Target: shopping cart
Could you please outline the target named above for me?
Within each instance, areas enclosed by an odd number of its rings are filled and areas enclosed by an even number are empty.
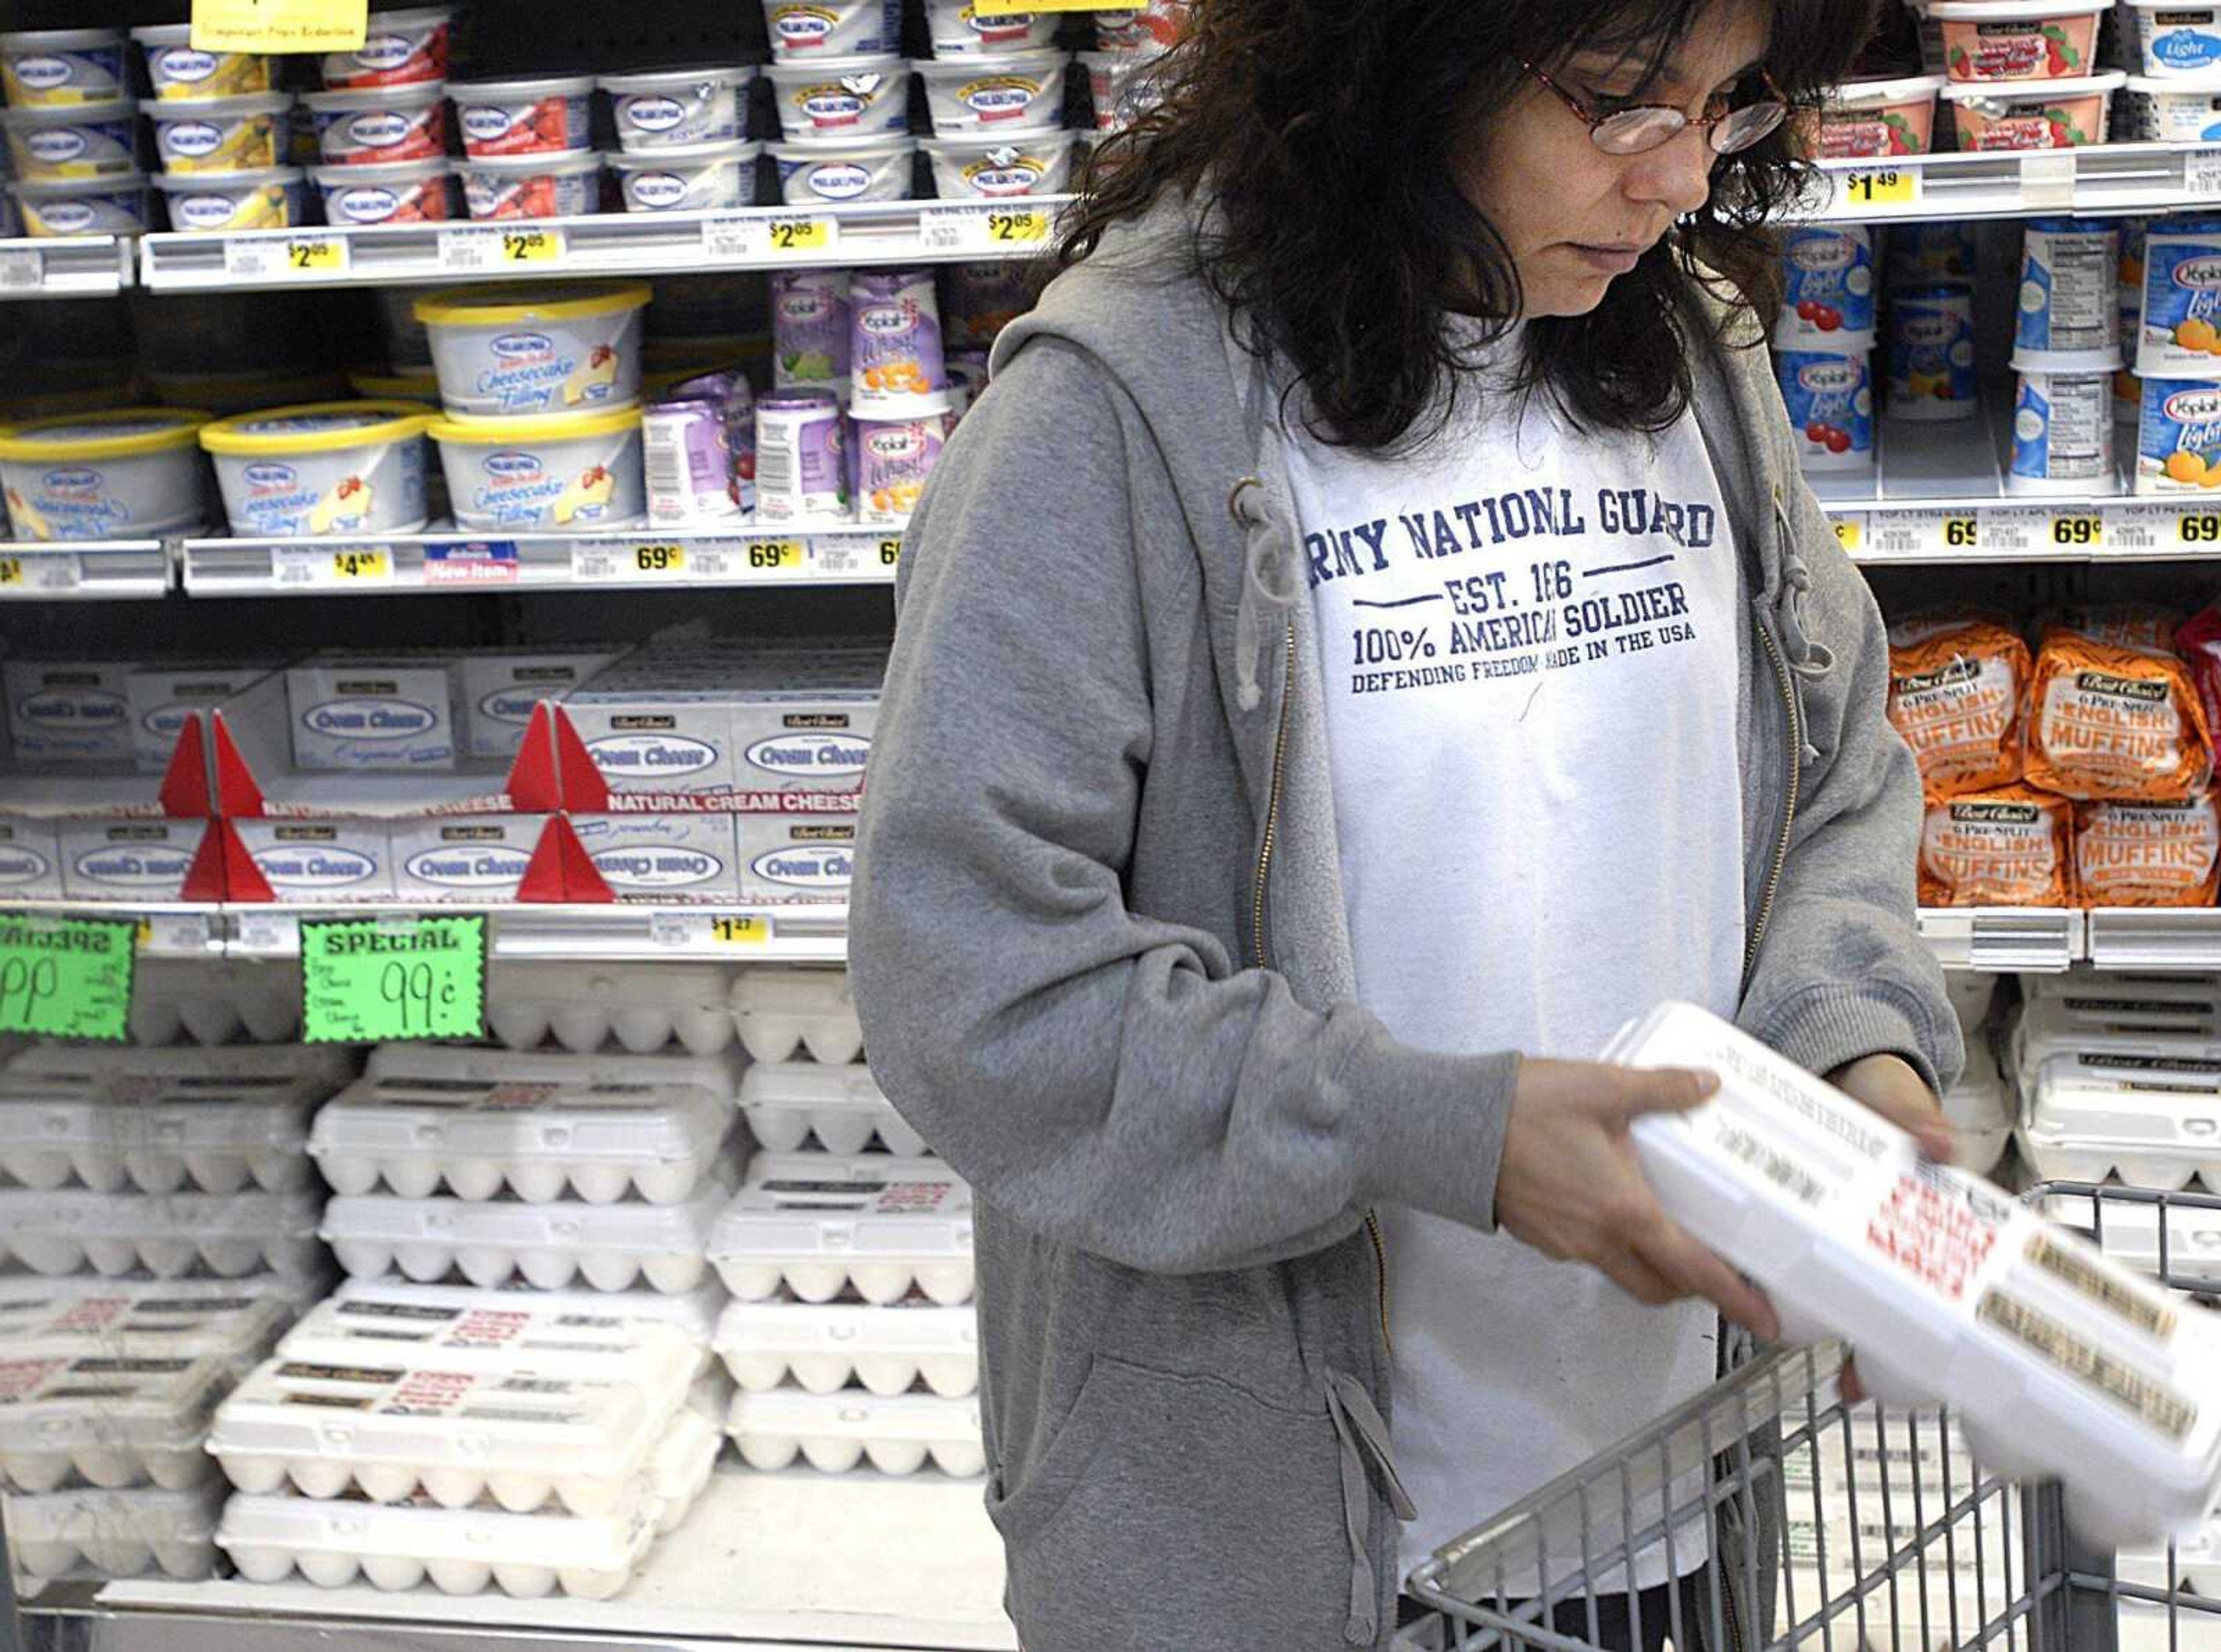
[[[2065,1522],[2057,1485],[2019,1486],[1987,1472],[1973,1458],[1948,1413],[1846,1407],[1836,1386],[1843,1351],[1826,1346],[1777,1350],[1755,1360],[1674,1411],[1436,1551],[1408,1580],[1408,1592],[1440,1617],[1404,1630],[1398,1644],[1411,1652],[1532,1648],[1583,1652],[1611,1644],[1599,1631],[1615,1605],[1626,1612],[1628,1643],[1644,1645],[1642,1595],[1625,1601],[1630,1555],[1647,1557],[1639,1584],[1683,1575],[1710,1554],[1737,1556],[1732,1566],[1705,1565],[1692,1589],[1664,1591],[1667,1637],[1684,1651],[1931,1652],[1931,1649],[1999,1646],[2015,1652],[2221,1652],[2221,1554],[2175,1549],[2117,1557],[2080,1546]],[[2221,1197],[2062,1183],[2033,1188],[2026,1197],[2050,1217],[2091,1234],[2123,1260],[2193,1294],[2221,1292]]]

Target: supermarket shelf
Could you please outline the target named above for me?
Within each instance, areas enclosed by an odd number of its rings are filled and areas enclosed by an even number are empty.
[[[181,903],[141,906],[107,906],[97,903],[12,899],[4,904],[5,913],[118,920],[135,920],[140,923],[139,956],[171,959],[218,958],[223,954],[227,929],[222,907],[216,904]]]
[[[1029,197],[1022,203],[893,202],[809,209],[759,208],[708,213],[622,213],[497,224],[460,222],[328,227],[228,233],[156,233],[141,238],[140,279],[157,291],[288,288],[575,275],[625,275],[826,266],[905,265],[1033,256],[1049,245],[1055,214],[1072,197]]]
[[[429,1586],[392,1595],[360,1584],[334,1592],[295,1580],[285,1584],[125,1582],[98,1590],[92,1642],[99,1652],[283,1652],[307,1633],[334,1652],[421,1648],[428,1633],[475,1636],[502,1631],[530,1635],[537,1652],[558,1652],[648,1637],[658,1647],[921,1648],[935,1652],[1010,1652],[1018,1643],[1000,1607],[1001,1545],[984,1511],[979,1483],[924,1476],[760,1474],[729,1467],[718,1474],[679,1530],[658,1541],[632,1586],[611,1601],[442,1595]]]
[[[232,904],[225,907],[228,957],[250,959],[297,958],[300,920],[303,917],[352,918],[483,911],[491,918],[490,950],[496,959],[602,961],[648,961],[716,959],[735,962],[841,962],[846,959],[846,905],[673,907],[603,904],[444,905],[433,909],[389,903],[312,909]]]
[[[2086,954],[2085,915],[2075,910],[2026,908],[1924,909],[1919,915],[1920,932],[1946,968],[1998,973],[2061,973]],[[2214,930],[2217,944],[2221,946],[2221,927]]]
[[[172,588],[173,563],[167,546],[160,540],[0,542],[0,601],[95,600],[160,598]]]
[[[517,589],[639,589],[806,584],[867,585],[892,583],[903,529],[898,527],[781,531],[773,529],[667,530],[643,525],[592,532],[468,537],[461,530],[363,540],[189,538],[182,545],[185,589],[194,596],[451,593]]]
[[[2099,909],[2087,914],[2087,957],[2100,968],[2162,971],[2221,971],[2221,909]]]
[[[0,298],[22,299],[113,296],[131,284],[135,260],[130,239],[111,235],[0,239]]]
[[[2221,148],[2199,144],[2111,143],[2071,149],[1899,157],[1883,163],[1859,160],[1822,161],[1817,185],[1789,216],[1807,221],[1864,222],[2008,217],[2039,211],[2093,215],[2147,213],[2202,206],[2221,197]]]

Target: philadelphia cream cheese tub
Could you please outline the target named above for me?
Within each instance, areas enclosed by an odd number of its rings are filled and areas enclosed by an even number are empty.
[[[628,211],[705,210],[737,209],[754,205],[757,162],[763,150],[759,143],[737,141],[662,148],[606,156],[607,162],[617,178]]]
[[[602,157],[591,149],[550,154],[534,153],[460,160],[452,164],[461,183],[468,215],[475,221],[494,222],[575,216],[600,211]]]
[[[165,196],[172,229],[183,232],[213,232],[290,228],[306,222],[304,175],[297,168],[277,167],[248,172],[162,174],[153,180]]]
[[[804,207],[862,202],[900,201],[913,198],[917,141],[902,135],[889,137],[779,142],[766,145],[777,166],[783,203],[789,206]]]
[[[369,16],[364,45],[357,49],[328,53],[322,59],[321,76],[327,89],[356,89],[444,81],[448,71],[454,10],[445,6],[373,12]]]
[[[865,55],[772,63],[765,72],[772,84],[781,132],[789,140],[906,133],[909,128],[909,88],[913,69],[904,59],[894,56]]]
[[[931,160],[937,196],[947,200],[976,200],[1063,193],[1069,188],[1075,136],[1067,131],[1052,131],[980,134],[968,137],[920,140],[920,147]]]
[[[490,285],[444,291],[416,300],[414,313],[426,325],[447,412],[474,418],[554,414],[629,404],[638,398],[641,366],[641,342],[650,288],[645,281]]]
[[[326,166],[311,169],[310,176],[322,192],[327,221],[333,225],[363,225],[441,221],[452,217],[453,178],[444,158],[375,166]]]
[[[994,58],[955,59],[918,64],[917,72],[923,82],[935,135],[945,137],[1003,128],[1023,129],[1061,126],[1067,58],[1061,51],[1042,50]]]
[[[9,159],[18,178],[40,182],[89,178],[139,170],[136,119],[129,103],[100,104],[11,109],[0,115],[0,129],[4,129]]]
[[[433,416],[422,403],[396,401],[325,403],[262,410],[208,424],[200,432],[200,444],[211,455],[232,533],[240,537],[292,537],[339,535],[373,536],[419,531],[428,521],[425,434]]]
[[[273,88],[272,59],[263,53],[200,51],[191,45],[189,23],[142,27],[130,31],[130,39],[142,49],[155,97],[202,100],[267,92]]]
[[[13,195],[21,210],[23,234],[33,238],[56,238],[92,235],[135,235],[150,228],[151,199],[145,174],[132,172],[95,179],[47,182],[21,181],[13,186]]]
[[[627,525],[642,520],[646,511],[639,409],[629,406],[550,417],[435,418],[429,432],[438,445],[458,528],[473,531],[502,529],[536,530]]]
[[[128,97],[125,67],[126,40],[122,31],[108,28],[24,31],[0,34],[0,84],[8,109],[17,110],[37,106],[111,103]]]
[[[0,429],[0,478],[15,532],[21,538],[44,541],[149,537],[199,526],[203,518],[203,468],[197,435],[210,416],[203,411],[181,410],[128,409],[30,420]]]
[[[895,53],[902,51],[901,0],[762,0],[774,61],[798,62],[861,53]]]
[[[759,72],[753,66],[705,66],[603,76],[597,84],[609,95],[619,144],[626,153],[736,141],[747,136],[748,96]]]
[[[366,166],[444,158],[447,151],[447,103],[440,82],[305,94],[301,102],[312,120],[322,162],[334,166]]]
[[[175,97],[143,100],[138,107],[146,114],[153,132],[156,153],[166,172],[235,172],[271,168],[289,161],[291,96],[283,91],[203,99]]]
[[[983,16],[973,0],[924,0],[924,12],[933,54],[936,59],[1004,54],[1054,45],[1061,16],[1054,10]]]
[[[465,151],[474,159],[581,150],[589,147],[593,77],[583,75],[450,84],[447,92],[454,103]]]

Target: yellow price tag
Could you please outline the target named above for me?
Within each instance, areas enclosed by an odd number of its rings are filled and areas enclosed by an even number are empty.
[[[191,0],[190,39],[192,49],[201,52],[294,53],[351,51],[364,46],[367,32],[368,0]]]
[[[768,944],[771,938],[771,923],[768,918],[757,916],[721,916],[711,918],[710,927],[712,940],[721,945],[761,946]]]
[[[1846,552],[1855,553],[1860,548],[1862,536],[1860,523],[1855,520],[1840,519],[1832,523],[1833,529],[1840,545]]]
[[[1038,207],[992,211],[987,215],[987,234],[990,241],[1000,244],[1021,245],[1044,242],[1048,239],[1050,227],[1049,215]]]
[[[895,567],[898,562],[902,541],[898,539],[885,539],[879,542],[878,555],[880,566],[886,568]]]
[[[974,11],[979,16],[990,17],[1040,12],[1089,11],[1100,9],[1100,0],[975,0]]]
[[[522,230],[504,230],[502,236],[501,262],[505,265],[549,263],[560,261],[566,254],[566,241],[561,231],[547,228]]]
[[[643,575],[680,575],[685,573],[687,564],[685,547],[677,543],[640,544],[634,548],[633,558],[635,571]]]
[[[27,583],[28,578],[25,562],[20,556],[0,557],[0,587],[17,586]]]
[[[143,917],[137,921],[135,939],[135,947],[144,948],[152,945],[153,939],[153,929],[150,919]]]
[[[2061,514],[2052,517],[2051,535],[2053,544],[2065,548],[2094,548],[2102,543],[2103,522],[2101,517],[2091,515]]]
[[[1979,530],[1978,519],[1972,517],[1945,518],[1942,525],[1943,543],[1949,548],[1973,549],[1979,546]]]
[[[299,272],[342,272],[349,267],[347,246],[344,241],[328,235],[289,238],[285,247],[286,266],[290,270]]]
[[[780,253],[805,253],[830,250],[835,233],[829,220],[815,217],[776,217],[768,225],[770,250]]]
[[[1921,198],[1921,174],[1916,170],[1902,166],[1854,169],[1842,174],[1842,198],[1854,211],[1913,204]]]
[[[748,551],[748,567],[754,572],[783,572],[799,571],[804,561],[805,548],[803,542],[797,541],[751,542]]]
[[[2180,541],[2186,544],[2211,545],[2221,544],[2221,513],[2187,513],[2178,517],[2178,532]]]
[[[375,549],[334,551],[330,559],[334,578],[343,581],[386,579],[391,576],[391,566],[385,552]]]

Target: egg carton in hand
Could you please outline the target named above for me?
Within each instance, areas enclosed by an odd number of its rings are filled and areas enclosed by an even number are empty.
[[[2197,1177],[2221,1173],[2221,1066],[2168,1056],[2092,1051],[2052,1058],[2043,1064],[2017,1133],[2022,1153],[2043,1180],[2100,1182],[2114,1175],[2134,1186],[2180,1191]]]
[[[357,1060],[349,1047],[329,1044],[251,1044],[151,1050],[123,1045],[72,1043],[41,1041],[10,1056],[3,1070],[8,1080],[66,1081],[103,1085],[135,1078],[166,1086],[191,1079],[239,1084],[272,1079],[302,1082],[328,1094],[353,1078]]]
[[[623,1292],[643,1280],[654,1290],[680,1294],[695,1291],[707,1274],[705,1249],[713,1224],[732,1196],[731,1175],[720,1167],[687,1203],[667,1206],[634,1202],[597,1206],[580,1203],[530,1204],[510,1198],[472,1201],[447,1198],[406,1199],[390,1196],[335,1197],[325,1205],[322,1231],[344,1271],[357,1279],[375,1279],[395,1268],[412,1282],[437,1283],[456,1270],[474,1286],[496,1287],[518,1274],[539,1289],[562,1289],[580,1278],[596,1291]]]
[[[159,1278],[178,1278],[201,1264],[220,1277],[240,1277],[264,1269],[287,1274],[312,1274],[323,1266],[323,1253],[316,1238],[318,1201],[305,1193],[168,1194],[102,1193],[77,1190],[44,1192],[0,1189],[0,1255],[13,1256],[38,1274],[72,1274],[89,1264],[102,1275],[122,1275],[139,1267]]]
[[[732,986],[731,1003],[741,1043],[756,1061],[787,1061],[805,1048],[815,1061],[839,1067],[856,1061],[862,1048],[862,1035],[845,968],[751,967],[740,972]]]
[[[95,1192],[116,1192],[129,1186],[147,1193],[168,1194],[188,1187],[220,1195],[237,1192],[253,1184],[269,1192],[285,1192],[307,1182],[308,1100],[301,1098],[269,1098],[258,1088],[187,1083],[147,1097],[73,1086],[38,1093],[0,1085],[0,1169],[16,1182],[40,1192],[60,1189],[73,1179]]]
[[[576,1085],[466,1079],[372,1078],[361,1080],[327,1103],[318,1113],[308,1149],[335,1192],[366,1195],[382,1182],[403,1198],[428,1198],[444,1183],[459,1198],[485,1201],[506,1187],[523,1201],[546,1204],[570,1191],[589,1205],[611,1205],[633,1192],[653,1205],[676,1205],[691,1197],[711,1168],[728,1158],[730,1108],[701,1088],[597,1081]]]
[[[365,1071],[367,1078],[398,1079],[455,1079],[562,1084],[688,1085],[704,1089],[729,1103],[737,1098],[748,1059],[736,1044],[706,1055],[696,1055],[676,1045],[641,1055],[617,1050],[579,1054],[560,1050],[512,1050],[504,1048],[414,1041],[379,1045],[372,1051]]]
[[[297,1036],[303,1015],[300,971],[276,965],[207,959],[140,958],[135,966],[128,1024],[133,1041],[145,1046],[168,1046],[186,1036],[203,1046],[223,1046],[243,1033],[256,1042],[276,1042]]]
[[[210,1576],[216,1565],[215,1534],[227,1490],[220,1479],[211,1476],[195,1489],[78,1489],[40,1494],[13,1494],[6,1501],[9,1555],[29,1578],[41,1583],[88,1571],[106,1578],[131,1578],[155,1570],[177,1581],[197,1581]]]
[[[308,1281],[272,1274],[236,1280],[118,1280],[41,1277],[0,1279],[0,1349],[13,1355],[55,1353],[99,1354],[126,1359],[217,1359],[231,1368],[241,1369],[263,1359],[311,1292]]]
[[[726,1426],[748,1466],[766,1472],[785,1469],[799,1456],[819,1472],[843,1473],[866,1461],[883,1473],[899,1475],[917,1472],[929,1460],[945,1473],[961,1479],[979,1475],[985,1466],[978,1401],[914,1393],[883,1398],[852,1391],[817,1396],[795,1388],[735,1394]]]
[[[231,1384],[233,1373],[219,1359],[130,1359],[100,1354],[62,1352],[0,1361],[0,1467],[16,1487],[41,1493],[62,1487],[73,1474],[97,1488],[120,1489],[151,1483],[166,1490],[182,1490],[203,1482],[209,1467],[200,1449],[212,1409]]]
[[[971,1191],[966,1184],[938,1160],[805,1153],[760,1155],[753,1163],[748,1179],[717,1221],[709,1241],[709,1256],[733,1295],[747,1302],[768,1301],[784,1286],[806,1303],[827,1303],[851,1287],[869,1304],[892,1305],[916,1288],[942,1306],[969,1301],[975,1286]]]
[[[839,1155],[860,1155],[876,1136],[896,1156],[916,1157],[929,1151],[922,1137],[901,1118],[865,1064],[829,1065],[811,1061],[758,1063],[747,1073],[741,1086],[740,1104],[757,1142],[767,1152],[791,1153],[803,1149],[813,1137],[824,1150]]]
[[[734,1037],[730,971],[724,966],[666,964],[647,971],[538,961],[492,964],[487,991],[487,1023],[497,1038],[517,1052],[534,1051],[551,1033],[566,1049],[580,1054],[599,1050],[613,1034],[626,1050],[640,1054],[660,1050],[675,1038],[696,1055],[713,1055],[729,1047]]]
[[[942,1398],[965,1398],[977,1392],[979,1373],[976,1315],[971,1306],[942,1306],[915,1292],[888,1306],[840,1302],[819,1305],[787,1300],[732,1303],[720,1318],[715,1347],[735,1380],[748,1392],[766,1392],[790,1380],[811,1394],[827,1394],[858,1384],[873,1394],[888,1398],[908,1392],[922,1380]]]

